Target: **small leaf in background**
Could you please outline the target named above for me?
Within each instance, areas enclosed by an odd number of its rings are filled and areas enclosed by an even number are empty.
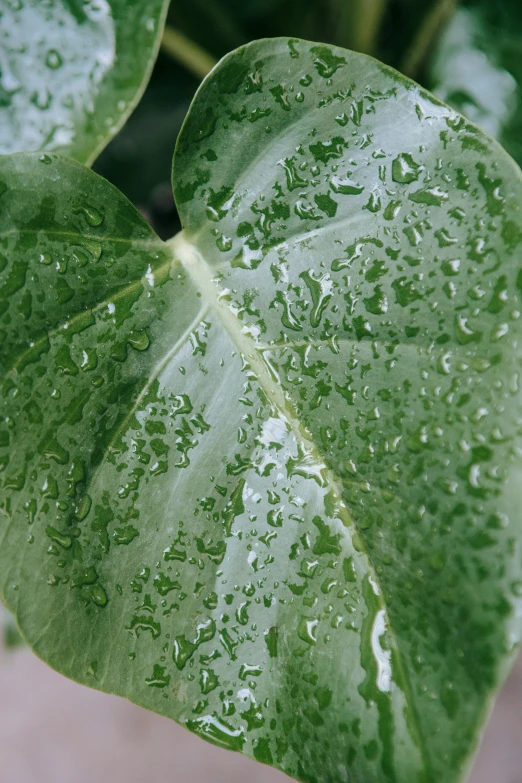
[[[56,0],[50,3],[36,0],[9,0],[0,8],[0,46],[2,53],[0,76],[0,152],[5,153],[28,150],[55,150],[89,164],[117,132],[140,98],[154,64],[169,2],[165,0],[100,0],[87,2]]]
[[[280,39],[253,43],[227,56],[201,86],[183,126],[174,157],[174,191],[185,232],[164,244],[115,187],[75,162],[52,155],[14,155],[0,161],[0,374],[0,591],[36,653],[66,675],[169,716],[210,741],[277,767],[305,783],[457,782],[465,775],[493,697],[511,665],[520,637],[521,566],[519,504],[521,286],[518,259],[522,240],[521,171],[489,136],[398,73],[362,55],[322,44]]]

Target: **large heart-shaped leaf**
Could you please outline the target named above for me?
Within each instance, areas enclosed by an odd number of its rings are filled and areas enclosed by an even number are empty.
[[[177,720],[207,739],[271,764],[304,781],[372,783],[461,780],[491,701],[512,659],[520,634],[520,395],[519,391],[521,175],[515,164],[488,136],[397,73],[364,56],[301,41],[280,39],[252,44],[226,57],[199,90],[177,143],[174,189],[185,232],[164,245],[112,185],[76,164],[53,156],[12,155],[1,164],[2,343],[0,561],[0,590],[36,653],[73,679],[122,696]]]
[[[0,152],[5,153],[28,150],[54,150],[71,156],[89,164],[122,126],[141,96],[155,61],[169,0],[58,0],[6,0],[0,11]]]

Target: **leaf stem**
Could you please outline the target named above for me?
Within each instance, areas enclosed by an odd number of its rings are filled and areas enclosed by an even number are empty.
[[[405,55],[400,70],[407,76],[414,77],[422,65],[426,57],[446,23],[454,12],[456,8],[458,0],[438,0],[432,9],[427,14]]]
[[[337,31],[336,38],[339,44],[363,53],[370,54],[375,53],[378,36],[388,0],[353,0],[349,3],[344,0],[334,0],[334,20]]]
[[[206,77],[216,64],[217,60],[197,44],[179,31],[166,24],[161,45],[162,50],[168,54],[176,60],[200,80]]]

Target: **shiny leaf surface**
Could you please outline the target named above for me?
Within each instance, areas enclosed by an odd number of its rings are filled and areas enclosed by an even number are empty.
[[[493,140],[398,73],[364,56],[315,44],[282,39],[251,44],[227,57],[201,86],[181,133],[174,160],[174,189],[185,232],[164,245],[113,186],[73,162],[50,156],[13,155],[1,164],[2,345],[0,560],[0,589],[35,652],[68,676],[170,716],[205,738],[315,783],[462,780],[494,693],[509,667],[520,636],[519,384],[521,172]]]
[[[34,150],[58,151],[89,164],[121,127],[141,96],[155,61],[169,0],[87,0],[5,0],[0,7],[0,48],[2,55],[0,71],[0,152],[5,153]]]

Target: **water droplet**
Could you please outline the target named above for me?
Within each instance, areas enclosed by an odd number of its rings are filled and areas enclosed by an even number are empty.
[[[94,584],[89,590],[91,598],[94,604],[102,608],[106,607],[108,600],[107,594],[104,588],[98,584]]]
[[[187,720],[185,725],[193,732],[215,744],[226,749],[240,751],[245,743],[245,737],[242,729],[235,729],[228,723],[214,713],[192,720]]]
[[[45,62],[48,68],[55,70],[61,67],[63,63],[63,59],[58,51],[54,49],[50,49],[47,54]]]
[[[318,620],[314,618],[310,618],[302,617],[299,622],[297,633],[300,639],[311,645],[315,645],[317,640],[316,635],[318,623]]]
[[[408,153],[402,153],[395,158],[392,163],[392,178],[395,182],[403,184],[408,184],[415,181],[419,178],[422,167],[413,160],[412,156]]]

